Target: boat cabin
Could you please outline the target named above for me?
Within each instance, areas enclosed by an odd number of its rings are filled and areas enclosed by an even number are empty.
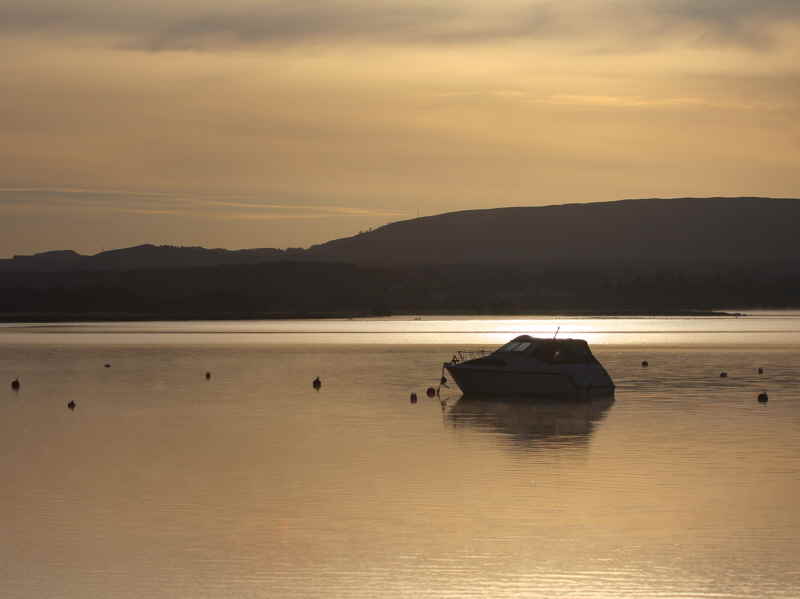
[[[598,364],[585,340],[575,339],[544,339],[523,335],[514,339],[498,349],[492,355],[497,358],[527,355],[549,364]]]

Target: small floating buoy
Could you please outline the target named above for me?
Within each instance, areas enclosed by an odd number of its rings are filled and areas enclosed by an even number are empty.
[[[111,364],[109,363],[107,363],[103,366],[106,368],[110,368],[111,366]]]
[[[436,389],[433,387],[428,387],[426,391],[427,396],[432,398],[433,397],[436,395]]]
[[[12,390],[17,391],[20,389],[20,382],[18,378],[16,378],[11,382],[11,386]]]
[[[205,375],[206,380],[209,380],[211,378],[211,374],[210,372],[206,372]]]
[[[769,402],[768,401],[768,394],[765,392],[763,392],[758,395],[758,402],[763,403]]]
[[[762,367],[759,367],[758,370],[758,374],[763,374],[764,371]]]
[[[641,364],[642,367],[647,367],[649,366],[649,362],[645,360],[646,361],[642,361]]]
[[[410,403],[412,404],[416,404],[418,400],[417,395],[416,393],[412,392],[410,395]]]
[[[313,388],[317,390],[319,390],[321,387],[321,381],[319,377],[317,377],[313,380],[312,384]]]
[[[70,410],[74,410],[76,406],[76,402],[74,400],[70,400],[72,401],[68,402],[67,406]]]
[[[727,372],[724,372],[724,371],[719,374],[720,378],[726,378],[728,376]]]

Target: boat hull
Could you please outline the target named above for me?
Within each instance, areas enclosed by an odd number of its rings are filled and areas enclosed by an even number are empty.
[[[469,362],[460,364],[445,363],[445,367],[464,394],[487,395],[538,396],[546,397],[575,396],[590,390],[595,391],[606,390],[613,393],[614,386],[605,371],[589,372],[585,370],[572,372],[538,371],[519,371],[473,366]]]

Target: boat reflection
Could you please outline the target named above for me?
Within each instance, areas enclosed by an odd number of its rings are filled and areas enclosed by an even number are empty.
[[[516,443],[524,446],[549,445],[578,445],[587,443],[596,424],[604,418],[614,401],[613,392],[578,400],[565,400],[561,398],[546,398],[492,397],[463,395],[447,412],[447,421],[456,428],[471,427],[506,436]]]

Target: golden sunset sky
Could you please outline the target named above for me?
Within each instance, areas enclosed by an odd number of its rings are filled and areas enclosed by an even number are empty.
[[[149,242],[229,248],[306,246],[398,220],[456,210],[614,200],[635,197],[738,195],[800,197],[800,2],[796,0],[436,0],[226,0],[0,0],[0,256],[69,248],[86,253]]]

